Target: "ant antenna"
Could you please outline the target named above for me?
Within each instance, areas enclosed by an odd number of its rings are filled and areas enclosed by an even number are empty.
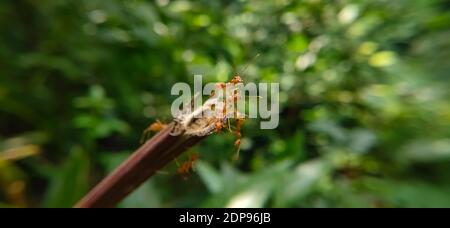
[[[244,67],[241,72],[240,71],[238,75],[242,75],[248,68],[250,64],[254,62],[260,55],[260,53],[257,53]]]

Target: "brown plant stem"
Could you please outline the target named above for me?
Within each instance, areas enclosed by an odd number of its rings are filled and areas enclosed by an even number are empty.
[[[99,208],[114,207],[123,199],[154,174],[189,148],[205,137],[193,136],[187,136],[183,134],[176,136],[171,134],[175,123],[171,123],[165,128],[145,143],[138,149],[125,161],[108,176],[98,184],[74,206],[77,208]]]

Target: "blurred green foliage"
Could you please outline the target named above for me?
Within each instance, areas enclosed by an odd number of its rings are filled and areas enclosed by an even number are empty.
[[[281,82],[281,124],[276,130],[259,130],[257,120],[247,121],[243,131],[241,158],[238,162],[231,162],[235,151],[232,135],[213,135],[195,148],[201,158],[194,173],[187,180],[175,175],[176,164],[171,164],[160,174],[151,179],[118,206],[127,207],[450,207],[450,74],[450,4],[443,0],[265,0],[215,1],[159,0],[155,1],[133,0],[43,0],[3,0],[0,6],[0,207],[70,207],[98,181],[128,156],[139,144],[140,135],[147,125],[157,119],[170,120],[171,86],[178,81],[192,83],[194,74],[203,74],[207,81],[225,81],[260,52],[262,56],[252,62],[243,76],[247,82]]]

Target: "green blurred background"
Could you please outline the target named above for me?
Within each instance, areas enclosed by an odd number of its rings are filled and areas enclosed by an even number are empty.
[[[259,130],[259,120],[248,120],[243,129],[241,159],[233,163],[234,137],[228,134],[213,135],[191,150],[199,153],[201,158],[192,174],[187,179],[176,175],[176,164],[171,164],[122,202],[118,207],[450,207],[450,55],[450,3],[443,0],[267,0],[213,1],[159,0],[155,1],[133,0],[1,0],[0,5],[0,207],[70,207],[96,183],[138,147],[142,131],[154,120],[170,121],[170,104],[176,97],[170,95],[171,86],[177,82],[193,82],[193,74],[203,74],[207,81],[225,81],[250,62],[248,69],[243,76],[247,82],[277,82],[281,84],[280,107],[280,126],[274,130]],[[257,60],[250,61],[258,53],[262,54]]]

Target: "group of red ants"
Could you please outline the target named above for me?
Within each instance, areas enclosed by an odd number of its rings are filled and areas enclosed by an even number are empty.
[[[236,126],[234,132],[233,132],[236,137],[235,145],[237,149],[237,154],[236,159],[239,155],[239,153],[241,142],[241,126],[245,123],[245,118],[241,117],[238,117],[237,113],[236,104],[238,100],[238,94],[234,93],[233,96],[234,107],[234,112],[235,122]],[[198,153],[192,153],[189,159],[180,165],[177,161],[178,168],[177,169],[177,174],[185,176],[194,168],[195,163],[199,157]],[[160,131],[166,127],[167,125],[158,120],[152,124],[143,132],[156,132]],[[219,133],[223,130],[224,126],[224,122],[221,118],[217,118],[217,120],[215,123],[215,132]],[[239,83],[243,83],[242,78],[238,75],[236,75],[228,82],[234,85]],[[221,83],[217,83],[217,86],[221,89],[226,89],[226,83]],[[225,100],[223,111],[224,117],[227,113],[226,106],[226,98]],[[231,132],[231,128],[229,125],[228,128]],[[210,95],[213,96],[214,94]]]

